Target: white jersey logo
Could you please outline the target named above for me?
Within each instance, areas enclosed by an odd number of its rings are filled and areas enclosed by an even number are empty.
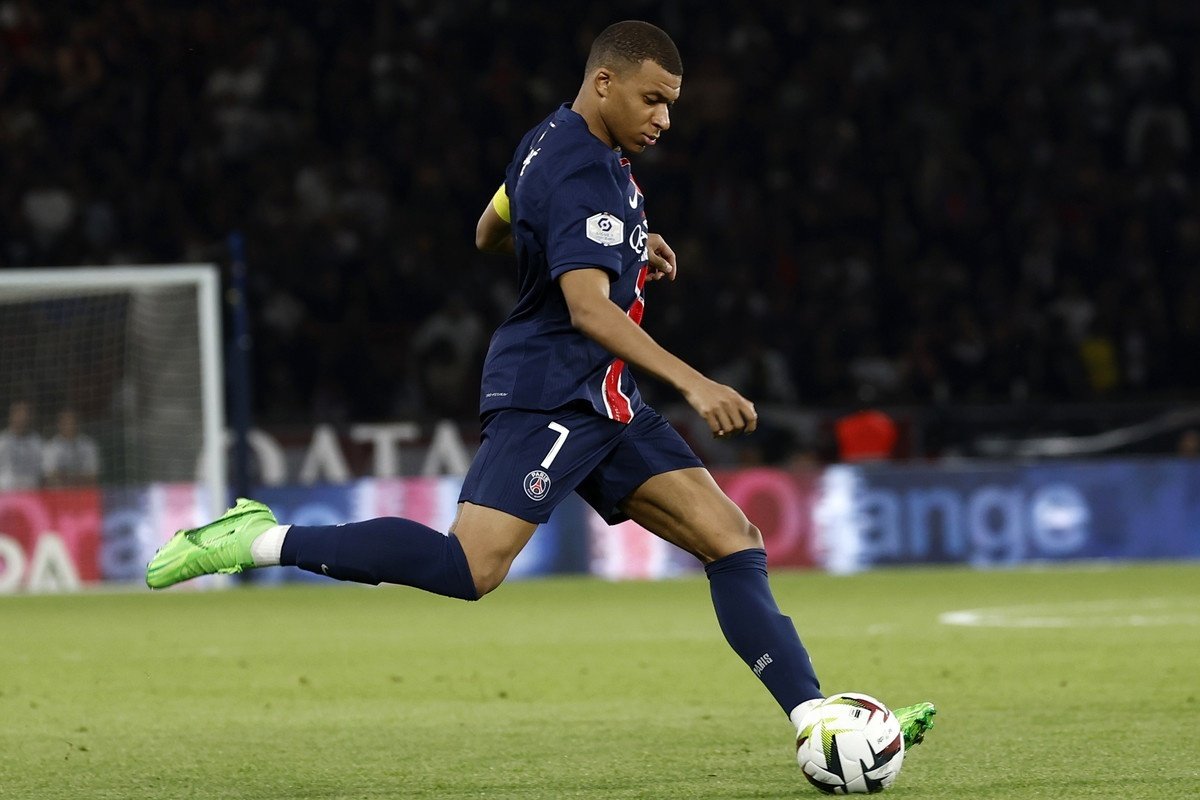
[[[542,133],[523,161],[518,177],[521,177],[534,158],[540,153],[540,147],[538,147],[549,131],[547,130]],[[552,121],[549,128],[556,128],[555,124]]]
[[[629,238],[629,246],[639,255],[639,260],[644,261],[648,260],[648,222],[642,219],[642,222],[634,227]]]
[[[534,158],[540,153],[540,148],[535,147],[530,150],[527,156],[523,161],[518,177],[521,177]]]
[[[622,220],[606,212],[602,212],[586,219],[586,235],[588,239],[607,247],[621,244],[624,239],[624,224]]]

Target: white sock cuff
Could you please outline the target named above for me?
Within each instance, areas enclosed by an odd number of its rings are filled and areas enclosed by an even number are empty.
[[[252,542],[250,552],[256,567],[274,566],[280,564],[281,552],[285,536],[291,525],[277,525],[268,529],[260,535]]]
[[[803,718],[818,705],[821,703],[824,698],[814,698],[798,705],[790,712],[789,717],[796,728],[800,729]]]

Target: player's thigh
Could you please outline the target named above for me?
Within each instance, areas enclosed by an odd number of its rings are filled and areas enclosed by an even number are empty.
[[[463,549],[477,589],[481,595],[490,591],[502,582],[512,563],[536,531],[537,524],[524,520],[500,510],[467,502],[461,502],[450,530],[458,539]]]
[[[647,530],[691,553],[706,563],[742,550],[762,546],[761,535],[737,505],[728,498],[705,468],[688,468],[661,473],[648,479],[621,503],[622,511]]]

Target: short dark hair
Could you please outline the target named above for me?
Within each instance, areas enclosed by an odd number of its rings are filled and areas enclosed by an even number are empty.
[[[635,66],[646,60],[651,60],[673,75],[682,76],[683,72],[681,57],[675,44],[666,32],[645,21],[629,20],[612,24],[601,32],[593,42],[585,68],[585,75],[602,66],[608,66],[618,70],[628,66]]]

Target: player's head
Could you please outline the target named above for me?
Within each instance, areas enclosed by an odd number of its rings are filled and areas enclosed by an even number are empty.
[[[679,51],[669,36],[659,28],[646,22],[632,20],[611,24],[594,41],[586,64],[584,84],[579,95],[585,109],[594,109],[602,130],[611,144],[638,154],[655,143],[659,135],[670,126],[669,107],[679,96],[683,71]],[[584,109],[577,110],[588,116]]]
[[[25,433],[31,425],[32,419],[32,408],[30,403],[25,400],[16,400],[10,404],[8,425],[10,429],[19,434]]]
[[[70,439],[75,437],[78,432],[78,418],[74,410],[70,408],[65,408],[60,410],[57,421],[57,432],[64,437]]]
[[[665,31],[649,23],[636,20],[630,20],[612,24],[599,34],[593,42],[585,68],[585,78],[599,67],[608,67],[620,71],[630,68],[637,68],[642,61],[650,60],[677,78],[682,76],[682,65],[680,55],[674,43]]]

